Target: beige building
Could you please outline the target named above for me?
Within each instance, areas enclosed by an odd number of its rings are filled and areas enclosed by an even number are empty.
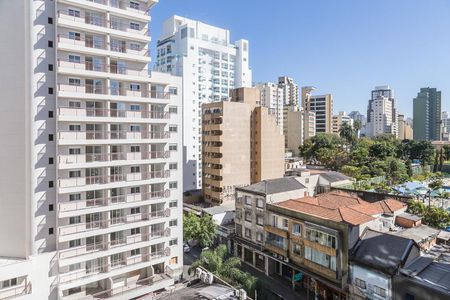
[[[333,133],[338,134],[341,128],[341,127],[344,123],[349,124],[352,128],[353,126],[353,119],[349,116],[343,110],[336,115],[333,116],[332,123],[332,127]]]
[[[311,95],[311,92],[316,88],[312,87],[302,87],[302,107],[304,111],[308,113],[313,112],[315,113],[316,133],[332,133],[333,104],[333,99],[331,94],[319,95]]]
[[[315,135],[315,113],[311,112],[307,113],[301,110],[296,106],[289,106],[284,108],[283,132],[285,140],[285,148],[293,153],[293,155],[299,155],[299,146],[303,145],[304,140],[311,137]]]
[[[268,109],[260,106],[260,93],[258,89],[252,88],[241,88],[230,91],[231,101],[203,104],[203,173],[203,195],[206,202],[220,204],[226,201],[234,200],[234,188],[267,179],[282,177],[284,173],[284,139],[276,122],[275,116],[269,114]]]
[[[401,140],[406,140],[404,139],[412,140],[413,138],[413,129],[409,123],[405,120],[405,116],[400,114],[398,116],[398,138]]]

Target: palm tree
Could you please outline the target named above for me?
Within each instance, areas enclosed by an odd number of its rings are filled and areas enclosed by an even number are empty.
[[[347,123],[343,123],[340,128],[339,131],[339,135],[344,139],[345,139],[348,144],[352,144],[354,142],[355,138],[355,136],[352,127]]]
[[[413,214],[421,216],[426,212],[426,207],[424,203],[420,201],[410,201],[408,204],[408,213],[409,211],[412,215]]]
[[[353,124],[353,126],[355,133],[356,137],[359,137],[359,131],[361,130],[362,126],[362,124],[360,120],[355,120]]]

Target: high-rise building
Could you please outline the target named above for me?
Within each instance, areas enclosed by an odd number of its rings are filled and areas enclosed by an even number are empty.
[[[217,102],[228,99],[230,89],[241,87],[252,87],[252,72],[249,67],[249,41],[241,39],[231,44],[229,30],[216,27],[194,20],[178,16],[172,16],[164,22],[161,34],[157,44],[157,60],[155,66],[156,70],[182,76],[183,80],[183,124],[184,172],[183,191],[201,189],[202,151],[201,137],[202,115],[202,103]]]
[[[98,299],[106,298],[131,299],[172,286],[181,274],[183,265],[182,238],[182,174],[181,123],[182,117],[181,78],[156,72],[148,74],[149,10],[157,1],[149,0],[98,1],[76,0],[15,0],[0,2],[0,34],[9,44],[0,49],[1,57],[0,84],[3,96],[0,106],[0,123],[3,128],[0,138],[6,142],[0,151],[0,165],[6,170],[0,177],[0,257],[0,299],[18,296],[28,299]]]
[[[398,136],[398,130],[397,113],[394,92],[389,86],[377,86],[371,93],[371,98],[368,104],[367,114],[366,135],[370,137],[374,137],[383,134],[393,134],[394,136]]]
[[[365,125],[367,121],[366,116],[362,114],[358,111],[353,111],[348,114],[348,115],[354,122],[357,121],[359,121],[363,127]]]
[[[299,148],[303,143],[305,139],[315,136],[315,113],[313,112],[306,113],[297,106],[285,106],[284,109],[283,133],[285,140],[285,149],[291,151],[295,155],[299,155]]]
[[[259,105],[260,99],[260,91],[255,88],[239,88],[231,91],[231,100],[211,103],[203,104],[203,194],[205,201],[217,205],[227,201],[234,201],[234,188],[263,180],[282,177],[284,173],[284,138],[277,125],[275,116],[269,114],[268,109]]]
[[[283,88],[283,102],[285,106],[300,106],[299,99],[299,91],[298,84],[295,83],[293,78],[285,76],[280,76],[278,79],[278,85],[282,90]]]
[[[436,140],[440,140],[441,136],[441,92],[436,90],[437,89],[428,87],[426,88],[421,88],[416,98],[413,99],[413,118],[414,140],[426,140],[431,141]]]
[[[449,117],[449,113],[447,111],[443,111],[441,115],[441,119],[448,119]]]
[[[343,111],[342,111],[335,115],[333,116],[332,123],[333,133],[338,134],[339,134],[340,129],[343,124],[349,124],[352,128],[353,126],[353,119],[349,116]]]
[[[255,86],[260,92],[260,105],[268,108],[269,114],[274,115],[277,123],[282,133],[283,127],[283,119],[284,93],[284,89],[281,88],[276,84],[268,82],[269,83],[260,83]]]
[[[413,139],[413,130],[411,126],[406,120],[404,115],[400,114],[398,116],[398,138],[401,140],[405,140],[405,139],[409,140]]]
[[[316,88],[312,87],[302,87],[302,108],[306,113],[313,112],[315,113],[316,129],[316,133],[332,133],[332,127],[333,105],[333,99],[331,94],[319,95],[311,95],[311,92]]]

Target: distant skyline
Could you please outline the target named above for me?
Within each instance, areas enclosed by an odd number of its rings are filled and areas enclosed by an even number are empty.
[[[282,2],[260,1],[162,0],[153,8],[151,26],[153,55],[156,48],[156,42],[160,34],[163,21],[174,14],[198,20],[216,26],[229,29],[233,41],[242,37],[250,41],[250,64],[252,68],[254,82],[276,82],[279,76],[286,75],[294,78],[300,86],[311,85],[317,87],[316,94],[332,93],[334,100],[334,112],[358,110],[365,115],[371,90],[376,86],[387,85],[394,89],[399,113],[412,117],[413,99],[422,87],[434,87],[442,91],[442,110],[450,111],[450,36],[448,32],[450,25],[450,1],[442,0],[382,0],[374,1],[366,0],[316,1],[290,0]]]

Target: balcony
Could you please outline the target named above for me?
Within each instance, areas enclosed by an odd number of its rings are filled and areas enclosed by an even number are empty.
[[[0,300],[4,300],[11,299],[25,295],[30,294],[31,294],[32,290],[32,286],[30,282],[26,283],[25,281],[25,283],[20,285],[14,286],[7,288],[0,289]]]
[[[138,131],[116,130],[111,131],[101,130],[70,131],[68,130],[61,130],[58,132],[58,136],[61,141],[75,141],[80,142],[90,140],[137,140],[148,139],[155,140],[166,139],[170,138],[170,131]]]
[[[80,233],[95,230],[113,227],[114,226],[128,224],[136,223],[142,221],[146,221],[153,220],[170,216],[170,209],[166,209],[162,210],[159,210],[148,213],[144,213],[132,215],[117,217],[109,219],[81,223],[59,226],[59,235],[66,235]]]
[[[63,178],[58,180],[59,186],[61,188],[73,187],[77,187],[91,185],[101,185],[110,183],[125,182],[130,182],[162,178],[166,178],[170,177],[170,170],[157,170],[159,171],[143,172],[122,174],[102,175],[80,177],[70,178]]]
[[[87,199],[75,201],[61,202],[58,204],[59,212],[65,212],[76,211],[84,209],[106,206],[113,206],[119,204],[133,202],[141,201],[154,200],[166,198],[170,197],[170,190],[168,189],[164,191],[157,191],[139,194],[120,195],[120,196],[107,197],[92,199]]]
[[[150,120],[166,120],[170,119],[171,114],[169,112],[161,111],[134,110],[111,109],[105,108],[100,108],[88,107],[84,108],[66,107],[58,107],[58,113],[59,119],[69,119],[64,117],[88,118],[104,117],[109,118],[122,118],[126,120],[129,119],[142,119],[147,121]]]
[[[95,163],[120,161],[124,162],[129,161],[135,161],[165,159],[170,158],[170,151],[153,151],[149,152],[124,152],[102,153],[91,153],[68,155],[58,155],[58,161],[60,165],[65,165],[66,167],[70,167],[77,164],[84,164]]]

